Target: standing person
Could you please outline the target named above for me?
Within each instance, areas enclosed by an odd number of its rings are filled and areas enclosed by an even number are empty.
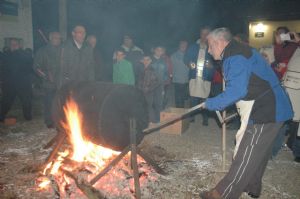
[[[155,109],[154,108],[154,94],[156,89],[164,83],[160,82],[157,74],[154,70],[151,64],[152,60],[150,55],[144,55],[142,60],[141,61],[143,65],[144,69],[143,70],[139,76],[139,79],[137,84],[138,88],[142,90],[146,99],[148,107],[149,119],[150,123],[156,123],[155,116],[156,115],[160,113],[154,112],[159,110]]]
[[[191,98],[191,106],[195,106],[202,102],[209,96],[211,88],[211,83],[213,75],[212,57],[208,54],[207,49],[207,36],[210,31],[210,27],[205,27],[200,30],[200,39],[194,44],[189,47],[185,55],[184,59],[184,63],[190,68],[189,75],[189,91]],[[202,123],[205,127],[208,123],[209,112],[206,110],[201,110],[203,118]]]
[[[272,67],[280,80],[281,81],[283,81],[289,64],[290,60],[293,56],[300,45],[298,39],[299,41],[299,37],[297,34],[289,32],[289,29],[286,27],[278,27],[274,35],[274,53],[275,61],[276,62],[272,63]],[[286,122],[286,123],[281,130],[281,131],[278,135],[275,143],[273,149],[272,155],[275,157],[282,147],[284,142],[286,133],[288,129],[293,127],[296,125],[290,124],[293,122]],[[292,138],[294,141],[294,135],[289,136],[289,145],[292,149],[292,146],[290,146],[291,140]],[[289,39],[284,37],[287,35],[290,37],[291,34],[295,37],[293,39],[289,38]],[[296,66],[297,65],[294,72],[296,72],[299,66],[297,62]],[[292,90],[288,90],[290,91],[289,95],[291,96],[293,92]],[[289,131],[290,132],[295,132],[294,128],[293,130]],[[294,78],[296,73],[291,76],[294,76]],[[293,107],[295,107],[294,105],[293,103]]]
[[[222,64],[224,76],[226,82],[225,91],[215,97],[206,99],[204,106],[210,110],[222,110],[235,102],[238,108],[242,119],[241,127],[237,135],[240,141],[236,146],[236,152],[229,171],[212,191],[203,192],[199,195],[204,199],[237,199],[241,196],[242,192],[246,192],[252,197],[260,197],[262,186],[262,179],[266,166],[271,154],[273,143],[284,121],[291,119],[293,116],[292,108],[288,97],[279,82],[275,74],[261,55],[255,50],[248,46],[233,40],[230,31],[226,28],[218,28],[211,32],[208,36],[209,53],[213,56],[215,60],[222,60]]]
[[[184,63],[183,59],[185,53],[188,46],[188,42],[185,40],[183,40],[179,42],[179,46],[178,50],[174,53],[172,54],[171,59],[171,60],[173,64],[173,80],[175,91],[175,104],[177,108],[184,108],[184,102],[186,98],[187,100],[188,88],[188,76],[189,70]]]
[[[59,87],[66,83],[72,81],[80,81],[95,80],[94,64],[95,65],[93,54],[93,48],[85,42],[86,32],[85,27],[81,25],[76,25],[73,29],[72,34],[72,38],[66,42],[62,48],[61,59],[61,65],[60,78]]]
[[[281,81],[284,76],[287,69],[287,66],[290,59],[293,55],[295,51],[299,46],[299,43],[286,39],[284,35],[290,35],[290,30],[286,27],[278,27],[276,31],[274,37],[275,35],[274,53],[275,61],[272,65],[272,66]]]
[[[168,74],[166,81],[164,83],[164,92],[163,105],[163,109],[164,109],[168,106],[166,105],[170,105],[170,99],[172,91],[172,87],[173,69],[173,64],[170,57],[167,53],[167,51],[165,47],[163,47],[163,53],[162,57],[164,60],[166,64],[167,68],[167,76]]]
[[[25,52],[20,46],[20,41],[17,39],[11,39],[10,42],[9,51],[4,55],[3,60],[3,67],[2,74],[3,72],[2,81],[2,89],[3,95],[1,103],[0,121],[3,122],[13,103],[16,97],[19,97],[22,105],[23,113],[25,120],[32,120],[32,87],[31,80],[33,71],[32,68],[33,61],[32,56]]]
[[[116,62],[113,66],[113,83],[118,84],[124,84],[131,85],[135,85],[135,78],[133,68],[131,63],[125,59],[126,56],[124,51],[123,49],[119,49],[115,51],[116,58]]]
[[[140,60],[142,59],[144,53],[142,49],[135,45],[134,42],[133,37],[129,34],[125,34],[123,37],[123,42],[120,48],[124,50],[126,57],[127,61],[131,62],[132,66],[134,71],[135,79],[137,79],[141,69],[139,68],[140,64]],[[115,56],[114,57],[115,59]]]
[[[165,83],[168,79],[168,73],[167,66],[163,57],[164,51],[164,47],[159,45],[153,49],[152,64],[152,66],[154,70],[157,74],[158,76],[159,82],[163,82],[156,90],[155,88],[154,96],[154,100],[153,104],[155,115],[155,122],[153,123],[159,123],[160,121],[160,113],[163,109],[164,90],[164,81]]]
[[[38,50],[36,54],[34,59],[34,63],[33,67],[38,76],[42,78],[42,84],[44,91],[44,122],[49,129],[54,127],[51,110],[52,104],[56,91],[58,87],[60,66],[61,56],[61,36],[59,32],[49,32],[49,43],[45,46]]]
[[[103,64],[102,60],[102,56],[100,51],[97,47],[97,42],[98,44],[97,37],[94,35],[89,35],[87,38],[87,40],[88,44],[92,47],[93,51],[93,55],[95,63],[95,79],[98,81],[102,81],[106,80],[108,75]]]
[[[287,141],[287,145],[293,152],[294,157],[294,161],[300,163],[300,130],[299,126],[300,118],[300,107],[299,103],[300,99],[300,45],[298,47],[293,54],[288,63],[286,74],[284,78],[282,83],[286,90],[289,95],[292,105],[294,113],[294,117],[293,117],[292,121],[289,121],[288,126],[288,131],[289,137]],[[297,33],[289,33],[294,35],[293,40],[289,41],[295,43],[299,45],[300,44],[300,37]],[[279,142],[278,149],[280,149],[284,140],[284,136],[285,132],[283,132],[282,138],[278,137]]]

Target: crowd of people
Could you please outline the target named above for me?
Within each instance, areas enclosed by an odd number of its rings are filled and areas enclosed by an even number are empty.
[[[260,52],[248,45],[247,36],[240,34],[233,36],[227,28],[220,28],[213,30],[209,27],[202,27],[200,31],[199,39],[194,44],[189,44],[187,40],[178,40],[178,49],[169,56],[166,52],[166,47],[160,44],[155,45],[152,49],[142,49],[135,45],[133,37],[129,34],[124,35],[122,44],[114,52],[112,56],[112,83],[135,86],[143,92],[148,105],[150,125],[160,123],[160,112],[169,105],[173,86],[174,90],[175,107],[180,108],[197,105],[201,103],[205,104],[205,109],[199,110],[202,115],[202,125],[207,126],[210,111],[222,110],[235,104],[240,116],[239,130],[236,135],[236,144],[232,164],[229,171],[213,190],[201,193],[201,197],[209,199],[228,198],[238,198],[242,192],[246,192],[252,197],[259,197],[261,190],[261,180],[268,161],[271,155],[275,156],[284,144],[285,136],[290,135],[287,144],[292,150],[295,156],[295,161],[300,163],[300,154],[299,125],[299,107],[296,102],[300,96],[294,88],[288,75],[293,73],[300,63],[300,37],[295,33],[290,33],[286,27],[279,27],[274,34],[274,44],[270,47],[261,49]],[[32,52],[22,49],[17,39],[11,39],[9,49],[1,53],[1,75],[2,91],[0,121],[3,122],[16,97],[20,98],[23,110],[24,117],[27,121],[32,119],[32,88],[31,75],[35,73],[42,81],[44,96],[44,116],[45,124],[50,128],[54,128],[51,112],[51,105],[56,92],[62,85],[72,81],[108,81],[99,50],[96,48],[97,38],[94,34],[86,37],[86,31],[84,26],[78,25],[72,29],[72,36],[63,43],[59,32],[50,32],[48,44],[41,48],[32,57]],[[282,34],[288,34],[292,37],[287,40],[283,39]],[[290,100],[286,92],[290,95]]]

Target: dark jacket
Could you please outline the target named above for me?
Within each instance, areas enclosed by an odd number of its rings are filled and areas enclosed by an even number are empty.
[[[62,48],[61,59],[61,65],[60,80],[59,84],[60,86],[68,82],[73,81],[82,81],[95,80],[95,63],[93,55],[93,50],[90,46],[85,43],[84,42],[82,46],[79,50],[73,40],[68,40]]]
[[[3,84],[6,84],[20,86],[27,86],[31,84],[31,79],[33,74],[32,63],[33,65],[32,55],[30,55],[23,50],[19,49],[20,50],[10,51],[4,54],[3,58],[2,73],[2,78]]]
[[[250,123],[257,123],[280,122],[293,118],[293,112],[289,98],[284,90],[281,86],[279,81],[272,69],[261,55],[254,49],[250,47],[234,41],[231,41],[224,50],[223,59],[223,71],[226,84],[225,91],[213,98],[208,98],[205,103],[206,107],[210,110],[221,110],[234,103],[240,100],[255,100],[254,104],[252,108],[249,120]]]
[[[138,88],[142,90],[145,94],[149,93],[153,91],[160,85],[162,85],[162,82],[160,82],[157,74],[154,70],[151,65],[150,65],[140,73],[138,83]]]
[[[184,58],[184,62],[190,69],[189,74],[189,79],[195,79],[196,77],[197,72],[197,68],[190,68],[190,62],[191,63],[197,63],[200,46],[200,44],[198,43],[194,43],[194,44],[190,46],[185,54]],[[209,67],[211,68],[205,67],[203,69],[202,79],[208,81],[212,81],[213,76],[214,72],[214,67]],[[213,63],[213,59],[212,56],[208,53],[208,49],[206,49],[205,60],[205,61],[207,60],[212,63]]]
[[[53,89],[57,88],[59,80],[60,67],[61,57],[61,47],[56,47],[52,45],[48,44],[38,50],[34,58],[34,62],[33,67],[36,74],[42,78],[43,82],[43,87],[47,89]]]

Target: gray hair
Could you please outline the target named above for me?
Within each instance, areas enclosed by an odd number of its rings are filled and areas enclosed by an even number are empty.
[[[228,41],[228,42],[232,40],[232,35],[229,29],[224,27],[215,29],[211,32],[210,31],[209,37],[211,37],[217,40],[223,40]]]

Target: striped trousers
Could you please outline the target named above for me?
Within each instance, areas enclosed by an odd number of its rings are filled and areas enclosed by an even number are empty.
[[[238,199],[243,192],[250,192],[255,195],[260,195],[262,187],[262,178],[268,162],[270,158],[273,144],[278,133],[283,124],[282,122],[278,123],[254,124],[249,124],[244,134],[239,147],[236,155],[228,172],[221,181],[217,184],[215,188],[221,196],[225,199]]]

